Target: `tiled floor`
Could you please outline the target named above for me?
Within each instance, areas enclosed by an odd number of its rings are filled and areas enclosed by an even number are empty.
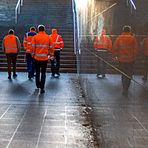
[[[34,80],[30,81],[27,78],[27,73],[18,73],[18,77],[10,82],[7,78],[7,73],[0,73],[0,132],[0,148],[91,148],[95,147],[94,144],[94,136],[93,138],[91,123],[89,117],[89,111],[85,105],[85,101],[81,94],[79,86],[76,79],[76,75],[72,74],[62,74],[59,79],[51,79],[49,74],[47,74],[46,89],[45,94],[40,95],[35,86]]]
[[[47,75],[45,94],[41,95],[35,86],[34,80],[28,81],[26,73],[18,73],[18,77],[10,82],[7,78],[7,73],[0,73],[0,148],[98,148],[148,148],[148,90],[147,92],[148,82],[144,83],[141,81],[141,77],[137,76],[135,78],[142,86],[132,82],[129,92],[129,97],[123,97],[121,93],[121,81],[119,75],[107,75],[106,78],[101,80],[96,78],[94,74],[83,75],[83,82],[86,95],[82,91],[77,80],[77,76],[74,74],[62,74],[59,79],[51,79],[49,72]],[[98,141],[100,146],[96,145]],[[87,96],[85,100],[83,96]],[[98,140],[96,143],[96,136]],[[85,105],[89,105],[89,107]]]

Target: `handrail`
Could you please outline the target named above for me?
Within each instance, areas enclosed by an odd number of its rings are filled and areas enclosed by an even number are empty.
[[[75,0],[72,0],[72,5],[73,17],[73,21],[74,35],[74,52],[76,56],[77,68],[77,74],[79,74],[80,70],[79,56],[80,52],[80,48],[79,33],[79,26],[78,13],[77,12]]]
[[[72,0],[72,4],[73,18],[73,22],[74,36],[74,52],[76,55],[76,26],[75,21],[76,21],[75,8],[75,4],[74,0]]]
[[[23,0],[18,0],[18,1],[15,8],[15,24],[17,24],[18,14],[20,14],[21,5],[22,7],[23,5]]]
[[[79,19],[78,21],[79,17],[78,19],[78,13],[77,13],[75,0],[72,0],[72,6],[73,16],[73,20],[74,24],[73,22],[74,34],[74,51],[76,55],[77,52],[80,53],[79,40]]]

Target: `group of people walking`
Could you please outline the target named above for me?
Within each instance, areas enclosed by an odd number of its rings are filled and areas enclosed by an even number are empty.
[[[122,82],[122,86],[123,90],[122,93],[124,96],[128,96],[128,91],[131,81],[133,73],[134,65],[135,60],[138,52],[138,46],[136,37],[133,34],[131,30],[131,26],[124,26],[121,35],[118,36],[115,40],[113,44],[112,45],[112,41],[108,35],[107,36],[104,29],[99,37],[97,36],[94,41],[94,48],[98,51],[98,55],[97,70],[97,77],[100,78],[104,78],[105,76],[105,70],[106,64],[104,58],[101,57],[103,53],[106,53],[106,55],[109,51],[112,55],[112,59],[118,62],[119,63],[119,67],[118,71],[120,72],[122,76],[121,78]],[[143,41],[142,46],[145,64],[145,67],[143,80],[147,80],[148,64],[147,66],[148,60],[148,38],[146,37]]]
[[[52,29],[52,34],[50,35],[47,34],[44,25],[39,25],[38,28],[38,32],[36,32],[36,28],[35,27],[31,27],[29,32],[26,33],[24,37],[23,44],[24,48],[26,52],[26,59],[28,75],[28,79],[32,79],[35,75],[36,87],[40,89],[40,93],[44,93],[45,91],[44,89],[46,77],[46,72],[48,60],[50,60],[51,64],[51,69],[52,77],[59,77],[60,75],[59,69],[60,67],[60,52],[63,47],[64,47],[64,43],[61,35],[58,34],[56,29]],[[16,70],[16,64],[17,56],[21,48],[21,44],[19,39],[18,37],[14,35],[14,30],[11,29],[8,31],[8,35],[5,36],[3,40],[2,46],[7,58],[8,68],[8,79],[11,79],[11,73],[13,73],[13,78],[17,77]],[[13,65],[13,69],[11,72],[11,63]]]
[[[26,33],[24,37],[23,44],[24,48],[26,52],[26,59],[28,75],[28,79],[32,79],[35,75],[36,87],[40,89],[40,94],[45,92],[44,88],[45,84],[47,63],[49,59],[51,63],[51,77],[60,77],[59,67],[60,69],[60,55],[61,49],[65,46],[63,41],[62,36],[57,33],[57,29],[52,29],[51,35],[46,34],[45,25],[38,25],[38,33],[35,27],[31,27],[29,32]],[[128,90],[132,79],[134,62],[138,51],[137,46],[137,41],[134,35],[132,34],[130,26],[124,26],[123,31],[115,40],[113,45],[110,37],[106,33],[104,28],[100,36],[96,36],[94,43],[94,47],[98,52],[99,57],[97,63],[97,78],[105,78],[106,64],[103,58],[104,54],[101,58],[102,53],[107,53],[108,51],[113,54],[113,59],[119,62],[119,69],[122,75],[122,84],[123,90],[122,94],[127,97],[128,93]],[[10,29],[8,32],[8,35],[5,36],[3,40],[2,46],[7,58],[8,68],[8,79],[12,79],[12,72],[15,79],[17,77],[16,70],[16,62],[18,53],[21,49],[21,45],[20,41],[18,37],[14,35],[14,30]],[[148,59],[148,38],[143,39],[143,52],[145,56],[145,71],[144,75],[143,80],[147,80],[147,75],[148,65],[147,67]],[[13,70],[11,72],[11,62],[13,66]]]

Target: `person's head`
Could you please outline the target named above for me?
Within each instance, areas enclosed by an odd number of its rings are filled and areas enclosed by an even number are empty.
[[[13,35],[14,34],[14,30],[12,29],[11,28],[8,32],[8,34]]]
[[[123,32],[131,32],[131,26],[126,25],[126,26],[123,27]]]
[[[38,27],[38,31],[45,31],[45,26],[43,25],[39,25]]]
[[[30,31],[36,31],[36,29],[33,25],[31,28],[30,26]]]
[[[57,34],[57,29],[52,29],[52,34]]]

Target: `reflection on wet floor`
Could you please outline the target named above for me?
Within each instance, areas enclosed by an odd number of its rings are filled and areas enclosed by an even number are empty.
[[[7,80],[6,73],[1,73],[1,78],[0,101],[0,148],[51,148],[91,148],[95,147],[94,140],[90,118],[90,110],[88,110],[85,104],[85,101],[80,92],[79,87],[77,84],[76,75],[62,74],[59,79],[51,79],[47,73],[46,93],[44,95],[40,95],[38,90],[35,87],[34,80],[32,81],[27,80],[27,77],[25,73],[18,73],[18,78],[11,81]]]
[[[142,87],[136,83],[132,82],[129,91],[129,96],[127,97],[122,96],[121,77],[120,75],[106,75],[106,78],[102,79],[98,79],[95,74],[84,74],[79,76],[84,79],[81,83],[84,89],[83,92],[75,74],[62,74],[59,79],[51,79],[47,73],[46,92],[44,95],[40,95],[38,90],[35,87],[34,80],[32,81],[27,80],[25,73],[19,73],[18,78],[14,80],[14,78],[11,82],[7,80],[6,73],[1,73],[0,105],[0,148],[43,148],[49,147],[54,148],[58,147],[65,148],[91,148],[95,147],[108,148],[129,148],[133,147],[140,148],[147,148],[148,143],[148,119],[147,115],[148,111],[147,91],[146,91],[148,84],[142,82],[141,76],[134,76],[134,78],[144,86]]]
[[[94,126],[97,132],[98,140],[101,144],[101,147],[110,148],[134,148],[132,147],[141,148],[148,148],[148,119],[147,115],[148,111],[148,90],[147,92],[148,85],[148,81],[142,86],[136,83],[132,82],[129,91],[129,96],[127,97],[122,96],[121,77],[120,75],[107,75],[105,79],[97,79],[95,74],[87,75],[83,74],[85,75],[81,75],[85,89],[87,89],[87,97],[88,95],[87,103],[92,106],[93,112],[93,118]],[[143,85],[143,83],[141,76],[134,76],[134,79]]]

